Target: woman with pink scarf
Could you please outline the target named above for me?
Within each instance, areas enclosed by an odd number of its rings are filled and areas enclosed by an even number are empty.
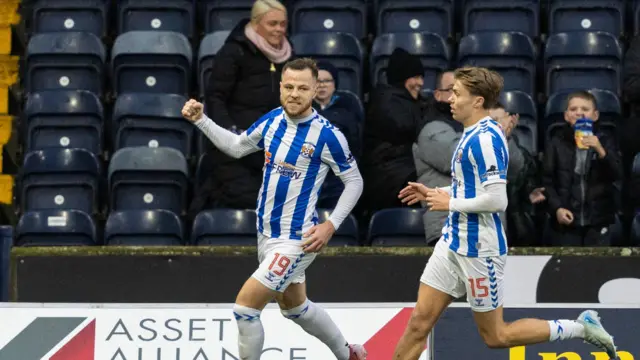
[[[279,96],[279,85],[283,64],[292,58],[293,53],[291,45],[285,36],[288,24],[286,7],[277,0],[259,0],[254,3],[251,13],[251,18],[240,22],[231,32],[225,43],[216,56],[210,79],[205,92],[205,104],[209,115],[219,125],[238,133],[247,129],[265,113],[280,105]],[[255,208],[255,203],[262,180],[263,155],[257,153],[238,160],[229,157],[212,148],[209,152],[213,169],[207,180],[199,188],[190,209],[190,214],[194,216],[201,210],[215,207],[238,208]]]

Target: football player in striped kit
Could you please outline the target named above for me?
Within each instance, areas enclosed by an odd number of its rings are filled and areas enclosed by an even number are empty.
[[[449,213],[442,230],[442,235],[437,243],[421,277],[417,303],[405,332],[397,346],[394,360],[417,360],[423,350],[428,335],[442,313],[453,300],[466,294],[480,334],[490,348],[503,348],[576,338],[584,340],[606,351],[613,360],[617,357],[612,337],[605,331],[595,311],[587,310],[580,314],[577,320],[555,320],[523,319],[508,323],[503,320],[503,281],[508,247],[504,227],[498,214],[507,208],[506,176],[509,159],[507,141],[498,123],[489,116],[489,112],[497,103],[504,81],[498,73],[484,68],[468,67],[455,70],[453,92],[449,99],[453,118],[463,124],[464,132],[453,155],[451,163],[452,183],[450,187],[431,189],[420,183],[411,183],[398,194],[404,203],[412,204],[423,200],[431,211],[445,211]]]
[[[203,104],[190,99],[182,109],[183,116],[194,123],[220,150],[236,159],[257,151],[264,151],[263,181],[257,202],[257,235],[259,267],[245,283],[237,296],[233,311],[237,322],[239,333],[238,345],[240,358],[244,360],[258,360],[263,349],[264,333],[260,315],[266,305],[275,298],[284,316],[298,324],[308,333],[316,337],[329,347],[338,360],[366,360],[366,350],[361,345],[349,344],[324,309],[309,300],[306,295],[305,271],[354,207],[362,192],[363,180],[343,134],[312,108],[312,102],[317,90],[318,71],[314,59],[302,58],[288,62],[283,68],[280,86],[281,106],[264,115],[247,130],[238,135],[219,126],[203,113]],[[335,208],[327,221],[318,224],[316,204],[321,186],[329,170],[333,172],[346,184]]]

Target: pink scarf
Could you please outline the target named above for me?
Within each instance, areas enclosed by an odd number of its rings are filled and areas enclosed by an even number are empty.
[[[291,46],[287,39],[283,37],[283,42],[280,49],[274,47],[266,41],[263,37],[259,35],[249,23],[245,28],[245,36],[272,62],[278,64],[282,63],[288,60],[291,56]]]

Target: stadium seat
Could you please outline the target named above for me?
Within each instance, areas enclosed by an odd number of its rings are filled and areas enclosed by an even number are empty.
[[[105,59],[105,49],[100,39],[91,33],[73,32],[64,32],[60,33],[43,33],[34,35],[29,41],[26,53],[26,78],[23,83],[27,93],[38,91],[54,89],[79,90],[87,90],[101,96],[103,90],[103,78]]]
[[[550,0],[549,8],[548,27],[548,34],[578,31],[601,31],[609,33],[617,37],[624,35],[625,4],[625,0]]]
[[[195,218],[191,235],[191,242],[193,245],[220,246],[256,246],[257,242],[257,220],[255,210],[216,209],[200,212]]]
[[[518,142],[533,155],[536,156],[538,147],[537,145],[538,119],[536,105],[531,96],[523,92],[517,91],[511,91],[507,92],[503,92],[500,97],[500,101],[505,108],[505,112],[519,114],[519,119],[517,127],[513,130],[513,134],[518,138]]]
[[[632,167],[632,172],[633,176],[640,176],[640,153],[639,153],[634,156]]]
[[[419,56],[422,63],[425,69],[424,80],[424,88],[432,89],[435,87],[437,74],[450,67],[450,51],[443,38],[436,34],[430,33],[395,33],[393,34],[385,34],[377,37],[374,41],[371,52],[370,63],[372,86],[374,86],[378,83],[386,83],[386,70],[389,58],[395,49],[399,47],[405,49],[410,53]]]
[[[599,120],[600,124],[607,124],[610,128],[614,128],[622,115],[622,103],[620,98],[611,91],[599,89],[590,89],[589,92],[595,97],[600,115]],[[551,136],[551,132],[564,123],[564,113],[567,107],[567,96],[571,93],[568,91],[553,93],[547,101],[545,108],[545,116],[542,120],[539,128],[544,132],[547,139]]]
[[[118,246],[176,246],[184,245],[184,237],[183,227],[181,221],[177,215],[167,210],[124,210],[122,211],[115,211],[110,213],[106,222],[104,236],[104,241],[105,245]]]
[[[454,6],[452,0],[374,0],[374,9],[377,27],[377,34],[381,35],[389,33],[416,32],[428,32],[437,34],[444,38],[448,38],[453,33],[454,13]]]
[[[118,35],[130,31],[171,31],[183,34],[188,37],[193,37],[195,29],[195,0],[118,0]]]
[[[16,246],[69,246],[98,245],[99,241],[96,232],[96,227],[91,217],[86,213],[76,210],[51,210],[30,211],[23,214],[20,218],[16,227],[15,242]]]
[[[372,217],[369,226],[368,242],[374,246],[418,246],[422,245],[426,246],[426,241],[422,216],[424,211],[420,209],[400,208],[391,208],[378,211]]]
[[[159,209],[169,210],[181,216],[186,209],[189,179],[187,161],[179,150],[168,148],[132,147],[130,148],[123,148],[115,152],[110,162],[108,170],[108,180],[110,192],[110,210]]]
[[[308,32],[339,32],[352,34],[359,39],[364,39],[367,35],[367,0],[294,0],[292,3],[290,17],[292,34]]]
[[[363,50],[361,44],[353,35],[345,33],[334,33],[325,32],[321,33],[302,33],[294,35],[290,39],[297,56],[302,57],[306,56],[315,58],[317,60],[325,60],[330,62],[339,70],[340,88],[351,91],[361,96],[363,95],[362,87],[363,71]]]
[[[50,148],[78,148],[85,149],[97,155],[101,154],[103,142],[103,106],[95,94],[85,90],[47,90],[31,94],[27,99],[24,111],[23,131],[25,152]]]
[[[570,32],[550,35],[546,44],[544,56],[544,64],[546,76],[546,86],[545,93],[548,97],[551,93],[596,88],[612,91],[621,96],[621,66],[623,58],[622,47],[617,38],[610,34],[602,32]]]
[[[54,1],[48,0],[38,0],[33,3],[31,10],[31,34],[42,33],[64,32],[68,31],[77,32],[85,32],[93,34],[99,37],[105,37],[107,30],[107,25],[108,7],[105,3],[105,0],[58,0]]]
[[[356,94],[348,90],[335,90],[335,95],[352,98],[353,102],[354,102],[358,104],[359,112],[359,119],[365,120],[365,110],[364,105],[360,97]]]
[[[185,158],[190,159],[192,152],[192,142],[195,126],[183,118],[181,111],[187,99],[181,95],[173,94],[160,94],[131,93],[120,95],[116,100],[113,111],[112,126],[112,132],[115,136],[113,142],[115,151],[125,147],[136,147],[140,146],[157,147],[169,147],[181,151]]]
[[[203,11],[204,15],[205,33],[210,33],[223,30],[232,30],[241,20],[249,18],[250,16],[252,6],[256,0],[200,0],[200,1],[204,7]]]
[[[359,235],[357,221],[352,213],[343,222],[332,237],[328,244],[330,246],[359,246]],[[328,220],[333,210],[329,209],[318,209],[317,211],[319,223],[322,223]]]
[[[193,190],[194,195],[199,193],[200,188],[204,185],[204,183],[209,176],[213,170],[212,160],[209,155],[204,151],[199,157],[196,166],[194,186],[194,192]]]
[[[206,87],[209,84],[211,72],[215,59],[216,54],[224,44],[230,32],[231,31],[217,31],[206,35],[203,39],[200,44],[198,56],[198,75],[199,93],[201,97],[204,97]]]
[[[79,210],[91,215],[98,212],[100,200],[101,178],[101,168],[97,157],[89,151],[82,149],[73,149],[53,148],[43,150],[33,151],[25,155],[20,181],[20,207],[22,212],[27,211],[49,209],[68,209]]]
[[[522,91],[535,98],[536,91],[535,86],[536,78],[535,69],[536,53],[532,39],[522,33],[514,32],[503,32],[499,33],[486,32],[467,35],[461,39],[458,50],[458,66],[466,65],[488,67],[500,73],[504,79],[504,91]]]
[[[131,31],[118,36],[112,49],[111,58],[113,89],[116,95],[133,92],[152,93],[170,93],[188,96],[191,84],[192,50],[188,39],[183,35],[175,32],[155,31]]]
[[[640,246],[640,213],[636,213],[632,222],[630,234],[630,246]]]
[[[501,32],[505,31],[516,32],[520,32],[534,39],[539,36],[539,14],[540,0],[464,0],[464,28],[463,35],[486,31],[493,32]]]

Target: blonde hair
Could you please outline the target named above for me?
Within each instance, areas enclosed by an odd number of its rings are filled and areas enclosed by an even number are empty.
[[[281,2],[277,0],[256,0],[252,7],[251,14],[251,23],[255,25],[255,24],[259,23],[260,19],[268,12],[272,10],[278,10],[283,12],[287,15],[287,10],[285,6]]]
[[[454,78],[460,81],[472,96],[479,96],[484,98],[483,108],[487,110],[492,109],[497,105],[500,93],[503,89],[504,83],[503,77],[495,71],[486,68],[478,67],[465,67],[454,70]]]

